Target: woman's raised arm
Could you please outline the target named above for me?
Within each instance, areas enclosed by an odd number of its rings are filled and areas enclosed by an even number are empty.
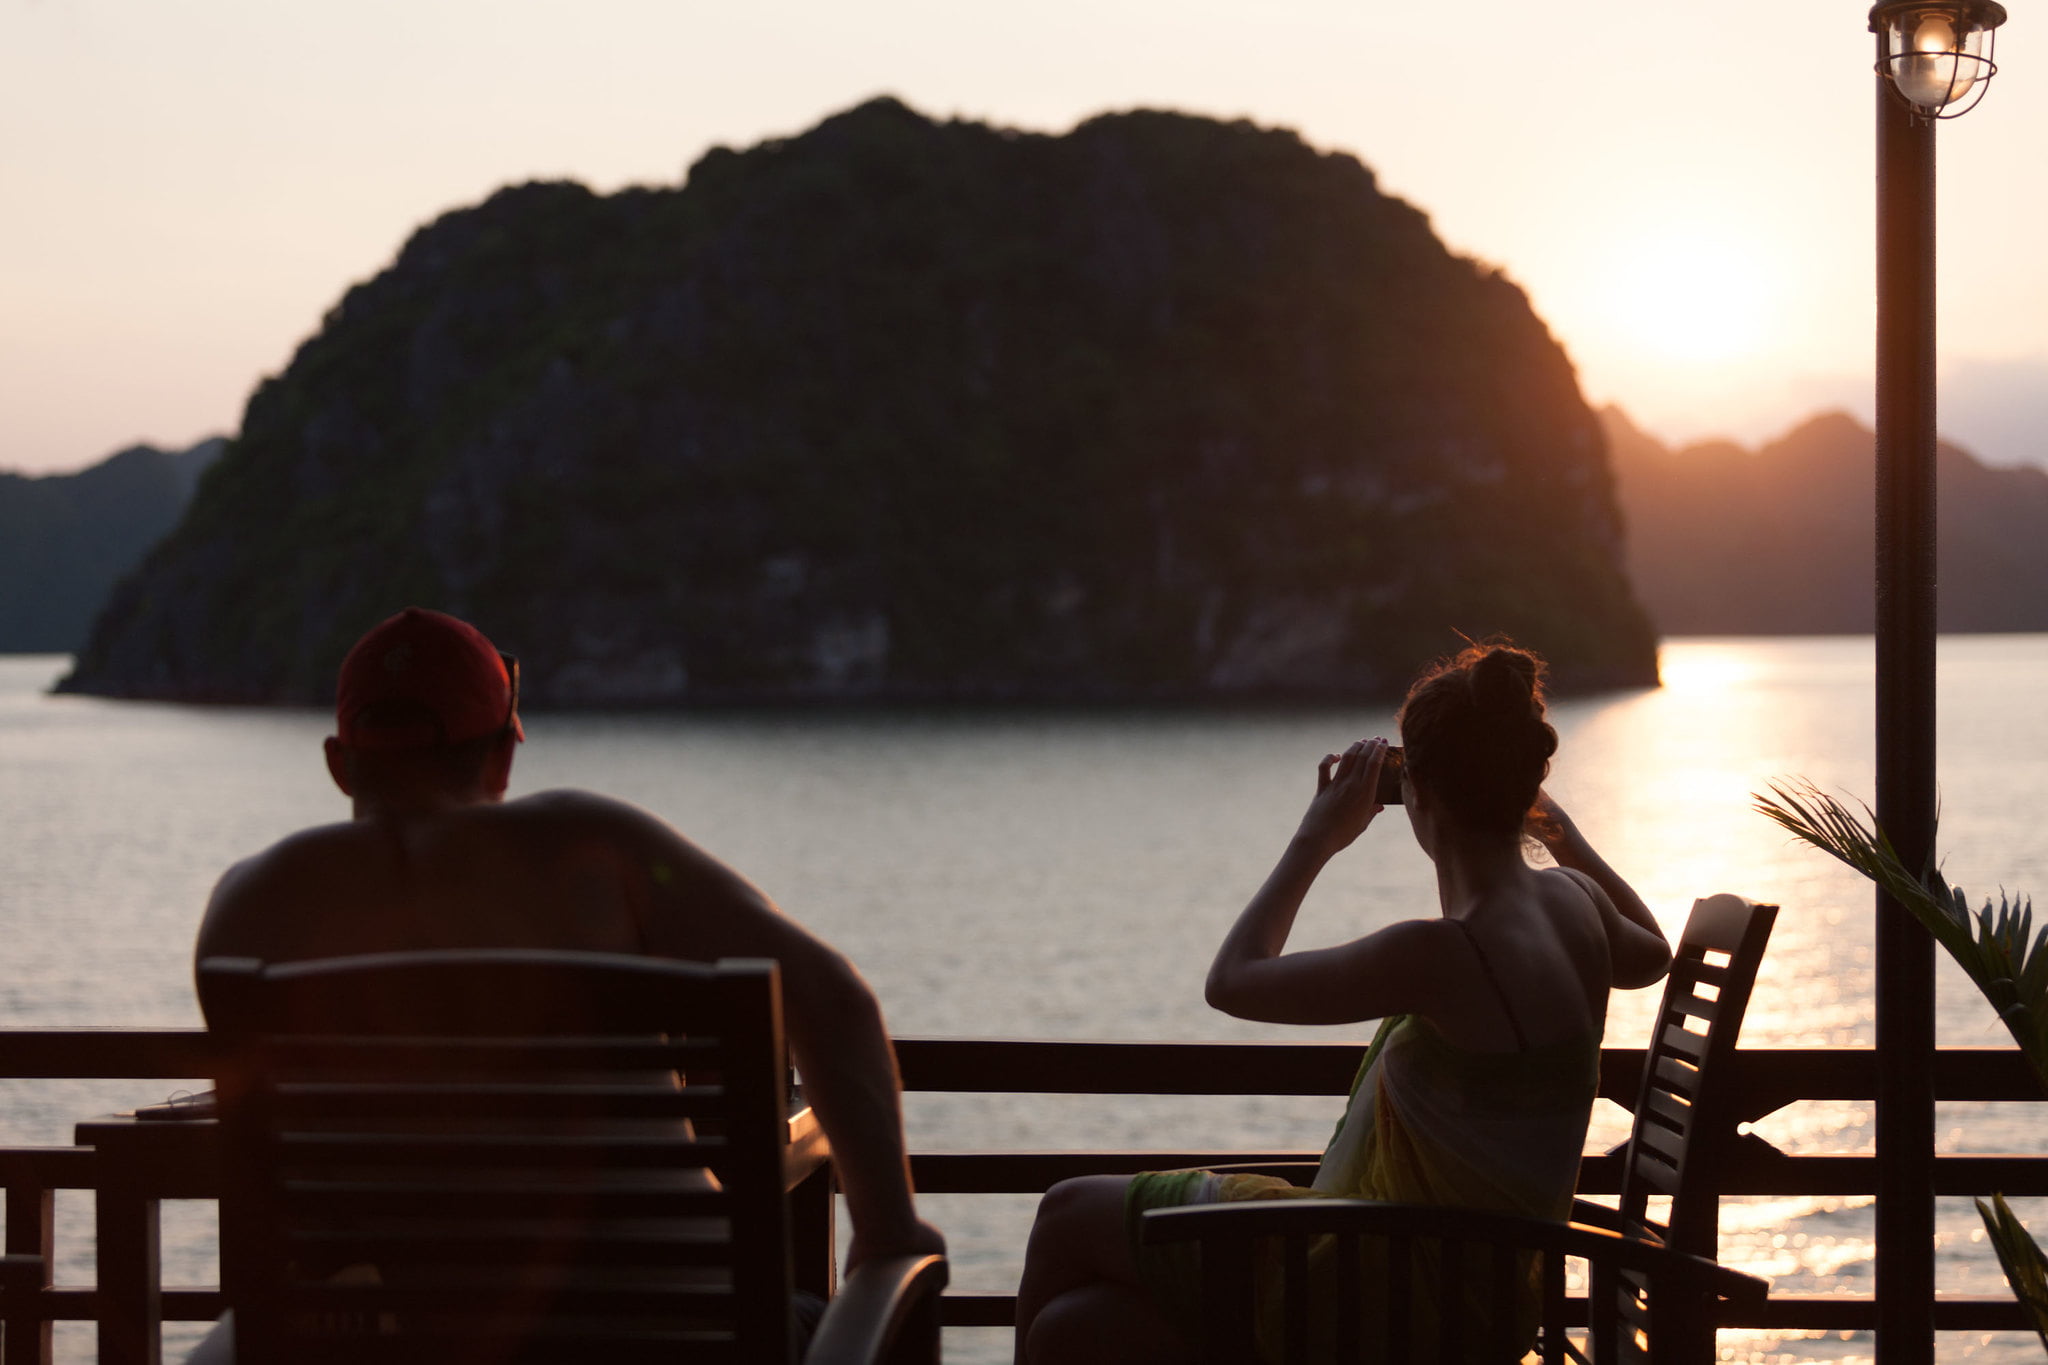
[[[1600,894],[1594,897],[1607,934],[1612,985],[1625,989],[1637,989],[1657,983],[1668,971],[1671,956],[1669,944],[1655,917],[1627,881],[1608,865],[1548,792],[1540,792],[1526,827],[1561,866],[1583,876]]]
[[[1326,756],[1318,768],[1318,791],[1279,861],[1223,939],[1208,973],[1204,997],[1211,1006],[1237,1017],[1277,1023],[1318,1024],[1354,1022],[1412,1009],[1429,964],[1437,959],[1429,924],[1397,924],[1345,945],[1287,954],[1284,947],[1308,890],[1329,859],[1355,840],[1382,808],[1374,798],[1388,742],[1376,739],[1354,743],[1340,756]]]

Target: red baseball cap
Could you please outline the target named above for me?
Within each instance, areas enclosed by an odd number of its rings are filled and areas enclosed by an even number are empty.
[[[448,614],[411,607],[374,627],[353,646],[340,668],[337,690],[338,738],[347,745],[372,749],[403,749],[464,742],[508,728],[518,740],[525,738],[517,712],[517,663],[474,627]],[[368,709],[392,705],[399,713],[386,718],[365,715]]]

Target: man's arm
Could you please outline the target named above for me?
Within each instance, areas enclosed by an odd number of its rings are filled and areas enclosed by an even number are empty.
[[[279,923],[273,908],[261,905],[261,888],[266,876],[266,854],[253,857],[233,866],[215,883],[197,935],[194,954],[195,991],[199,984],[196,973],[198,963],[215,956],[250,957],[268,961],[284,957],[276,931]],[[208,1002],[202,991],[198,994],[203,1016],[208,1014]]]
[[[902,1131],[899,1074],[879,1003],[846,957],[784,915],[759,889],[649,815],[633,812],[643,823],[633,841],[646,861],[643,925],[648,952],[707,963],[722,957],[767,957],[780,963],[786,1030],[806,1093],[827,1135],[854,1227],[848,1267],[871,1255],[945,1250],[942,1234],[916,1217]]]
[[[847,1263],[852,1267],[869,1255],[945,1250],[943,1236],[916,1217],[901,1122],[899,1073],[880,1007],[869,987],[843,956],[819,943],[820,952],[799,951],[782,955],[785,1018],[790,1044],[809,1099],[831,1141],[835,1163],[855,1228]]]

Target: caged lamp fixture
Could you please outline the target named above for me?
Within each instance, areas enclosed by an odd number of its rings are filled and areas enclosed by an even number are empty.
[[[1870,27],[1881,39],[1880,71],[1889,77],[1890,84],[1921,119],[1952,118],[1970,110],[1982,97],[1997,68],[1992,58],[1996,29],[2006,21],[2006,10],[1994,0],[1882,0],[1870,10]]]

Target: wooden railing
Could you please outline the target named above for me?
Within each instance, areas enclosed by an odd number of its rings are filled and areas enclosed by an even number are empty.
[[[897,1042],[906,1091],[1104,1094],[1343,1096],[1348,1091],[1362,1052],[1356,1043],[1073,1043],[905,1038]],[[1067,1176],[1224,1164],[1314,1160],[1315,1151],[1061,1151],[913,1154],[913,1174],[920,1191],[935,1193],[1031,1193]],[[1879,1061],[1869,1049],[1738,1049],[1734,1061],[1743,1106],[1737,1122],[1750,1123],[1799,1100],[1872,1101],[1877,1091]],[[1788,1155],[1753,1135],[1740,1139],[1716,1183],[1728,1196],[1871,1195],[1877,1190],[1876,1158],[1865,1154]],[[1954,1101],[2039,1101],[2039,1083],[2016,1049],[1940,1049],[1936,1058],[1936,1099]],[[1934,1184],[1937,1195],[2048,1195],[2048,1155],[1972,1154],[1935,1157]],[[1868,1295],[1772,1295],[1759,1310],[1726,1326],[1779,1330],[1873,1330],[1876,1304]],[[2031,1326],[2009,1295],[1986,1297],[1943,1296],[1935,1306],[1937,1330],[2029,1330]],[[1627,1108],[1633,1105],[1644,1056],[1640,1049],[1603,1049],[1599,1094]],[[945,1320],[950,1325],[1004,1326],[1015,1321],[1012,1295],[949,1294]],[[1621,1159],[1613,1153],[1584,1158],[1579,1192],[1592,1195],[1617,1193]]]
[[[927,1092],[1128,1095],[1343,1096],[1361,1055],[1357,1043],[1066,1042],[905,1038],[896,1042],[906,1090]],[[1187,1150],[1027,1150],[912,1153],[913,1174],[921,1192],[950,1194],[1038,1193],[1065,1176],[1234,1163],[1314,1159],[1313,1152]],[[0,1030],[0,1075],[19,1078],[186,1079],[210,1075],[214,1063],[205,1033],[198,1030]],[[1879,1061],[1869,1049],[1739,1049],[1734,1060],[1746,1123],[1800,1100],[1870,1101],[1876,1095]],[[7,1252],[50,1260],[50,1190],[99,1188],[95,1154],[89,1148],[0,1149]],[[1877,1189],[1875,1157],[1858,1154],[1789,1155],[1750,1135],[1740,1141],[1717,1182],[1726,1196],[1869,1195]],[[0,1277],[0,1322],[5,1324],[4,1365],[43,1365],[50,1322],[97,1317],[94,1288],[50,1285],[47,1268],[35,1286]],[[2037,1082],[2016,1050],[1944,1048],[1937,1053],[1936,1098],[1960,1101],[2031,1101],[2040,1099]],[[1945,1195],[2048,1195],[2048,1155],[1940,1155],[1934,1162],[1935,1191]],[[1876,1326],[1875,1303],[1866,1295],[1773,1295],[1758,1311],[1728,1326],[1778,1330],[1870,1330]],[[1935,1325],[1941,1330],[2023,1330],[2027,1326],[2010,1297],[1944,1297],[1936,1304]],[[1015,1317],[1010,1295],[955,1292],[946,1296],[944,1321],[951,1326],[1008,1326]],[[1640,1049],[1604,1049],[1599,1094],[1626,1107],[1633,1102],[1642,1062]],[[217,1315],[221,1298],[213,1287],[166,1287],[162,1309],[167,1320],[203,1320]],[[1590,1154],[1582,1166],[1580,1192],[1598,1195],[1619,1189],[1619,1158]]]

